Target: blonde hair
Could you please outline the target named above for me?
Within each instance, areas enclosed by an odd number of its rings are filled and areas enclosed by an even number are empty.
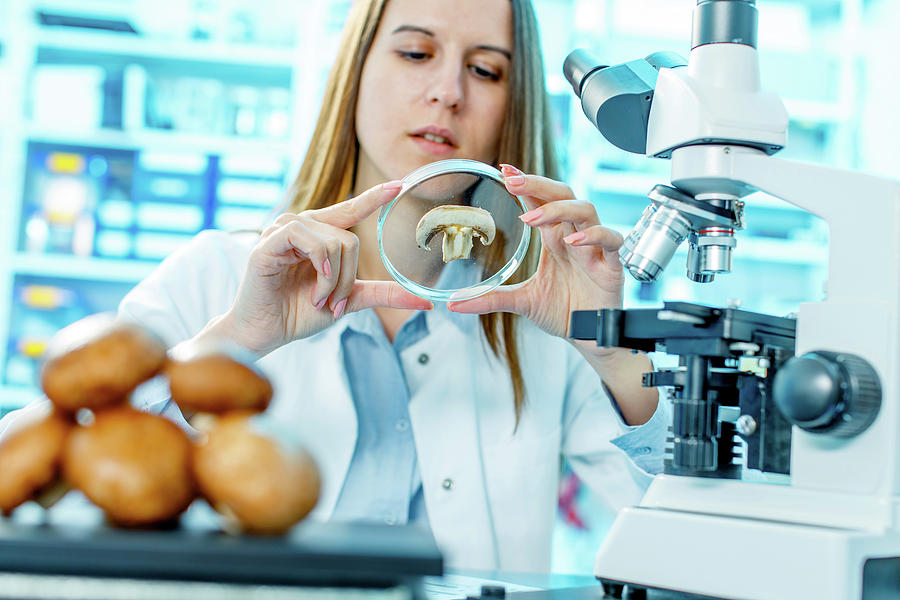
[[[296,212],[324,207],[345,200],[354,188],[358,151],[355,114],[362,69],[377,30],[387,0],[355,0],[343,31],[339,54],[332,68],[326,85],[324,102],[303,163],[289,191],[289,211]],[[526,172],[557,178],[557,161],[553,139],[548,96],[545,87],[538,28],[531,0],[510,0],[513,14],[513,42],[507,114],[501,132],[498,162],[512,164]],[[525,403],[525,392],[515,332],[518,317],[509,313],[494,313],[479,316],[487,343],[496,356],[504,358],[509,368],[514,394],[514,407],[517,423]],[[522,266],[507,283],[516,283],[526,280],[535,272],[540,255],[539,235],[533,237]]]

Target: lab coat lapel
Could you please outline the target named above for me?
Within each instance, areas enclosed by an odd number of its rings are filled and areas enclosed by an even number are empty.
[[[490,565],[497,566],[496,547],[487,500],[481,452],[480,437],[472,380],[478,374],[469,372],[468,356],[472,351],[472,338],[447,319],[430,319],[429,336],[416,346],[440,341],[440,361],[447,357],[445,369],[460,369],[459,373],[423,379],[419,384],[419,390],[411,400],[409,407],[431,529],[447,563],[457,567],[486,568]],[[458,385],[447,387],[447,381],[455,381]],[[455,362],[448,357],[458,357]]]
[[[287,391],[281,401],[276,416],[296,425],[301,439],[316,459],[322,476],[322,488],[318,503],[312,514],[315,519],[328,520],[332,515],[354,452],[358,433],[358,421],[345,368],[340,336],[347,325],[339,323],[311,339],[304,340],[302,344],[290,344],[284,347],[285,353],[280,367],[272,373],[285,373],[282,387]]]

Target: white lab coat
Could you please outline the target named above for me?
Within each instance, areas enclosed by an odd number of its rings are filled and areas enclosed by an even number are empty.
[[[637,502],[649,478],[629,463],[625,452],[611,442],[614,437],[648,471],[660,469],[664,427],[656,427],[651,443],[631,444],[628,438],[640,439],[642,427],[623,434],[622,422],[611,405],[598,376],[566,341],[546,335],[522,319],[520,353],[528,401],[516,430],[512,388],[507,368],[488,350],[476,318],[451,319],[445,314],[427,314],[429,334],[400,354],[410,391],[409,411],[430,526],[448,567],[548,572],[561,454],[567,457],[579,476],[613,509]],[[342,356],[341,333],[356,315],[350,314],[319,334],[278,348],[258,362],[271,379],[276,393],[269,411],[279,423],[293,429],[319,462],[324,482],[321,498],[311,518],[327,520],[334,509],[356,445],[357,420]],[[146,324],[173,346],[199,332],[211,318],[229,310],[257,235],[204,232],[167,260],[121,302],[120,317]],[[136,405],[160,407],[161,393],[149,386]],[[660,408],[651,423],[665,419]]]

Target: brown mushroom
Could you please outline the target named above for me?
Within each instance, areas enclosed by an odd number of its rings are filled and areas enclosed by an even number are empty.
[[[206,440],[194,448],[194,469],[201,492],[215,509],[224,515],[236,517],[241,530],[254,533],[271,534],[283,533],[306,516],[314,507],[318,499],[321,484],[318,468],[309,453],[297,446],[290,447],[255,429],[251,421],[252,413],[234,412],[219,418],[217,423],[208,433]]]
[[[70,436],[63,455],[63,470],[65,478],[105,512],[111,522],[124,526],[143,526],[170,522],[186,509],[196,495],[191,472],[191,446],[186,434],[169,420],[126,407],[117,407],[97,412],[91,425],[75,427]]]
[[[232,410],[264,411],[268,405],[274,391],[268,379],[254,364],[254,357],[247,351],[236,345],[220,341],[202,344],[192,344],[186,347],[180,347],[166,367],[172,398],[182,410],[190,412],[220,413]]]
[[[59,331],[49,342],[40,380],[45,393],[58,408],[72,413],[82,408],[96,409],[124,402],[135,387],[159,373],[166,361],[166,346],[158,337],[139,325],[115,321],[109,314],[98,314],[81,320]]]
[[[47,508],[67,490],[60,480],[60,466],[64,445],[72,427],[72,422],[53,411],[39,420],[5,436],[0,443],[0,512],[7,515],[24,502],[35,499]]]
[[[417,246],[430,251],[428,245],[434,235],[440,232],[443,236],[442,247],[443,259],[445,263],[453,260],[469,258],[473,247],[473,237],[478,237],[484,246],[491,245],[497,228],[489,211],[477,207],[458,205],[443,205],[430,210],[418,222],[416,230]]]

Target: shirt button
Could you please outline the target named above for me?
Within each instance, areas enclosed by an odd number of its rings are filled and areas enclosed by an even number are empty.
[[[443,489],[448,491],[453,489],[454,487],[454,483],[452,479],[448,478],[447,478],[443,480],[442,485]]]
[[[423,353],[418,356],[418,362],[423,365],[427,364],[429,361],[429,356],[427,353]]]
[[[397,432],[403,432],[409,429],[409,421],[405,419],[399,419],[395,424],[395,428]]]
[[[387,512],[386,512],[383,517],[384,522],[388,525],[395,525],[397,521],[396,518],[393,513]]]

